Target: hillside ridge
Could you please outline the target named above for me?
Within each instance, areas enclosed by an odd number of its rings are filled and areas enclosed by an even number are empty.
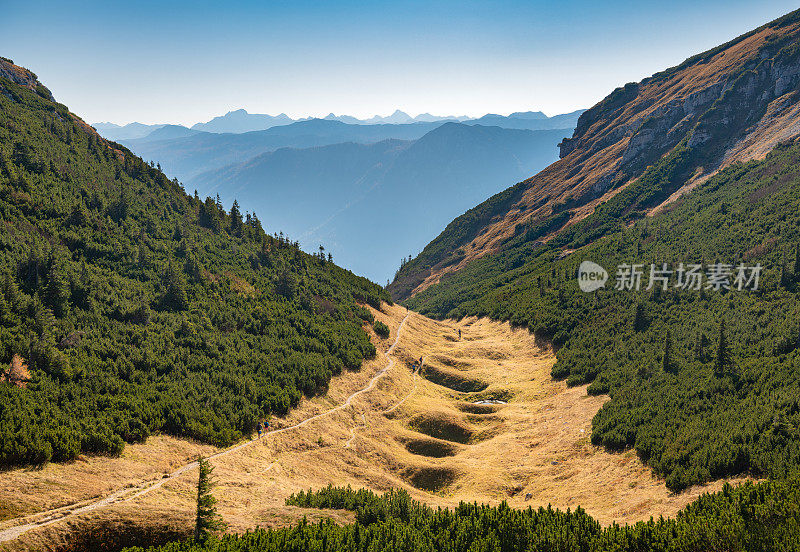
[[[694,157],[664,188],[662,194],[628,210],[634,218],[656,213],[663,202],[676,200],[680,195],[730,164],[761,158],[777,144],[800,136],[800,56],[798,52],[800,9],[733,40],[641,81],[623,86],[580,116],[573,136],[560,143],[560,159],[536,175],[501,193],[454,220],[417,258],[403,267],[389,289],[396,299],[405,299],[439,281],[443,275],[463,269],[469,262],[502,249],[505,243],[527,228],[543,224],[547,229],[536,238],[543,241],[589,216],[597,206],[609,200],[641,176],[660,159],[684,142]]]

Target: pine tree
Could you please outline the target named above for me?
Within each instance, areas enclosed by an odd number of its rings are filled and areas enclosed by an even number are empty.
[[[213,484],[211,477],[213,468],[205,458],[199,458],[199,475],[197,489],[197,500],[196,521],[194,533],[194,541],[198,543],[205,542],[214,532],[224,528],[224,524],[216,510],[216,500],[211,491]]]
[[[12,319],[11,307],[5,299],[2,293],[0,293],[0,325],[11,325]]]
[[[722,321],[719,328],[718,343],[715,361],[715,369],[716,375],[721,376],[725,374],[725,370],[729,367],[731,361],[729,348],[725,332],[724,320]]]
[[[18,283],[10,271],[6,271],[4,277],[2,287],[2,291],[10,304],[12,308],[18,308],[21,298],[21,294]]]
[[[137,260],[138,266],[142,269],[146,268],[148,263],[147,260],[147,253],[146,249],[143,244],[140,243],[138,247]]]
[[[178,310],[184,310],[189,307],[189,303],[186,288],[186,282],[181,271],[177,270],[170,260],[165,277],[166,283],[166,288],[165,301],[174,308]]]
[[[780,286],[786,289],[791,288],[792,282],[794,279],[794,273],[789,267],[787,263],[786,255],[785,254],[781,265]]]
[[[184,266],[184,271],[195,281],[201,281],[203,277],[203,267],[194,251],[191,251],[187,254]]]
[[[708,339],[706,335],[702,331],[697,333],[697,339],[695,347],[695,358],[701,362],[705,362],[706,355],[705,351],[708,344]]]
[[[233,204],[230,211],[230,226],[231,234],[237,236],[241,236],[242,232],[243,225],[242,216],[239,206],[238,201],[234,200]]]
[[[48,274],[48,282],[45,291],[46,302],[51,308],[56,316],[60,318],[64,316],[69,298],[69,289],[63,276],[60,268],[56,262],[52,262],[52,265]]]
[[[794,277],[795,281],[800,281],[800,243],[796,247],[795,255],[794,268]]]
[[[642,331],[645,327],[646,323],[644,312],[644,305],[640,302],[636,304],[633,323],[633,327],[636,332]]]
[[[671,350],[672,346],[671,341],[671,332],[667,330],[665,338],[663,355],[662,360],[662,367],[665,372],[672,372],[674,367]]]

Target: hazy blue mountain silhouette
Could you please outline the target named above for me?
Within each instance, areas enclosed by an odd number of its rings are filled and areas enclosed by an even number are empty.
[[[267,130],[236,134],[199,133],[192,136],[163,140],[151,140],[146,138],[121,142],[144,159],[159,162],[167,175],[186,181],[201,173],[235,163],[242,163],[257,155],[285,147],[306,148],[346,142],[371,143],[392,138],[407,140],[416,140],[442,123],[415,123],[404,125],[379,124],[371,125],[353,125],[331,120],[314,119],[271,128]]]
[[[192,129],[179,125],[163,125],[141,138],[142,141],[155,141],[182,138],[199,134],[201,131]]]
[[[185,183],[188,190],[197,189],[202,196],[219,194],[227,205],[237,198],[243,210],[256,211],[266,228],[280,228],[308,249],[313,249],[322,242],[338,263],[382,283],[392,276],[402,256],[417,253],[450,220],[476,203],[507,187],[509,183],[523,180],[558,158],[557,143],[572,130],[529,131],[445,122],[415,140],[387,140],[372,144],[346,143],[301,149],[285,148],[194,177]]]
[[[130,123],[122,126],[109,122],[102,122],[91,125],[104,137],[110,140],[117,141],[139,139],[166,125],[160,124],[149,125],[136,122]]]
[[[276,126],[290,124],[295,121],[283,113],[276,116],[261,114],[251,114],[242,108],[238,110],[230,111],[222,116],[215,117],[206,123],[198,123],[192,126],[192,129],[206,132],[223,133],[241,133],[267,129]]]
[[[578,110],[573,112],[554,116],[549,118],[541,112],[520,112],[505,116],[493,114],[488,114],[480,118],[465,121],[466,124],[476,124],[492,126],[498,126],[511,129],[543,130],[547,129],[570,128],[574,128],[580,115],[584,110]]]

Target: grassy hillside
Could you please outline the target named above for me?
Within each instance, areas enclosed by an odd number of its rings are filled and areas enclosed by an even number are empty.
[[[535,227],[519,234],[501,254],[480,259],[408,301],[410,307],[437,317],[488,316],[528,327],[560,347],[553,375],[574,384],[592,382],[589,393],[609,393],[612,399],[594,418],[592,441],[615,450],[633,447],[676,491],[694,483],[737,473],[783,477],[800,472],[800,305],[800,144],[780,146],[763,161],[737,165],[712,178],[664,214],[628,225],[620,214],[629,198],[622,193],[579,225],[545,245],[538,242]],[[764,266],[758,291],[677,290],[675,273],[667,290],[646,290],[650,263],[668,263],[674,270],[681,263],[702,263],[705,272],[713,262]],[[578,290],[576,271],[582,260],[593,260],[611,273],[606,288],[589,295]],[[644,265],[643,286],[639,292],[614,289],[616,267],[623,263]],[[676,171],[677,158],[666,158],[636,184],[640,198],[657,189],[658,175]],[[563,252],[584,245],[602,227],[606,236],[563,258]],[[721,360],[718,350],[721,330],[728,344]]]
[[[180,185],[117,144],[106,142],[62,105],[53,102],[44,87],[25,87],[0,77],[0,365],[4,370],[0,391],[0,466],[68,460],[83,452],[118,454],[125,442],[141,441],[153,432],[167,432],[221,445],[232,443],[254,428],[256,421],[272,413],[284,413],[304,395],[323,392],[332,375],[344,369],[358,369],[362,360],[376,354],[358,315],[368,317],[358,301],[376,305],[387,296],[379,287],[324,260],[304,254],[286,238],[267,236],[255,215],[242,216],[237,207],[226,213],[216,202],[186,195]]]
[[[514,510],[503,504],[493,507],[462,502],[455,510],[434,509],[413,500],[403,491],[392,491],[380,497],[370,492],[328,487],[317,492],[301,493],[290,498],[287,503],[305,507],[345,509],[356,511],[356,523],[340,527],[330,521],[314,524],[302,523],[294,527],[274,530],[259,530],[240,536],[226,536],[219,541],[213,538],[204,544],[174,543],[148,550],[163,552],[198,552],[216,550],[244,552],[300,551],[313,550],[323,552],[391,550],[408,551],[446,550],[456,552],[495,551],[675,551],[725,550],[731,552],[743,550],[797,550],[800,545],[800,487],[796,481],[785,483],[748,484],[737,488],[725,487],[721,492],[703,496],[684,510],[674,519],[644,522],[624,527],[616,525],[604,528],[581,509],[565,512],[549,508]],[[142,552],[142,548],[130,548],[128,552]]]

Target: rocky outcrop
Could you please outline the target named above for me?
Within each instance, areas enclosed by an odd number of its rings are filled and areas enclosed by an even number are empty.
[[[38,93],[47,99],[53,100],[52,94],[45,86],[40,83],[36,74],[26,69],[16,65],[9,58],[0,57],[0,78],[4,78]]]

